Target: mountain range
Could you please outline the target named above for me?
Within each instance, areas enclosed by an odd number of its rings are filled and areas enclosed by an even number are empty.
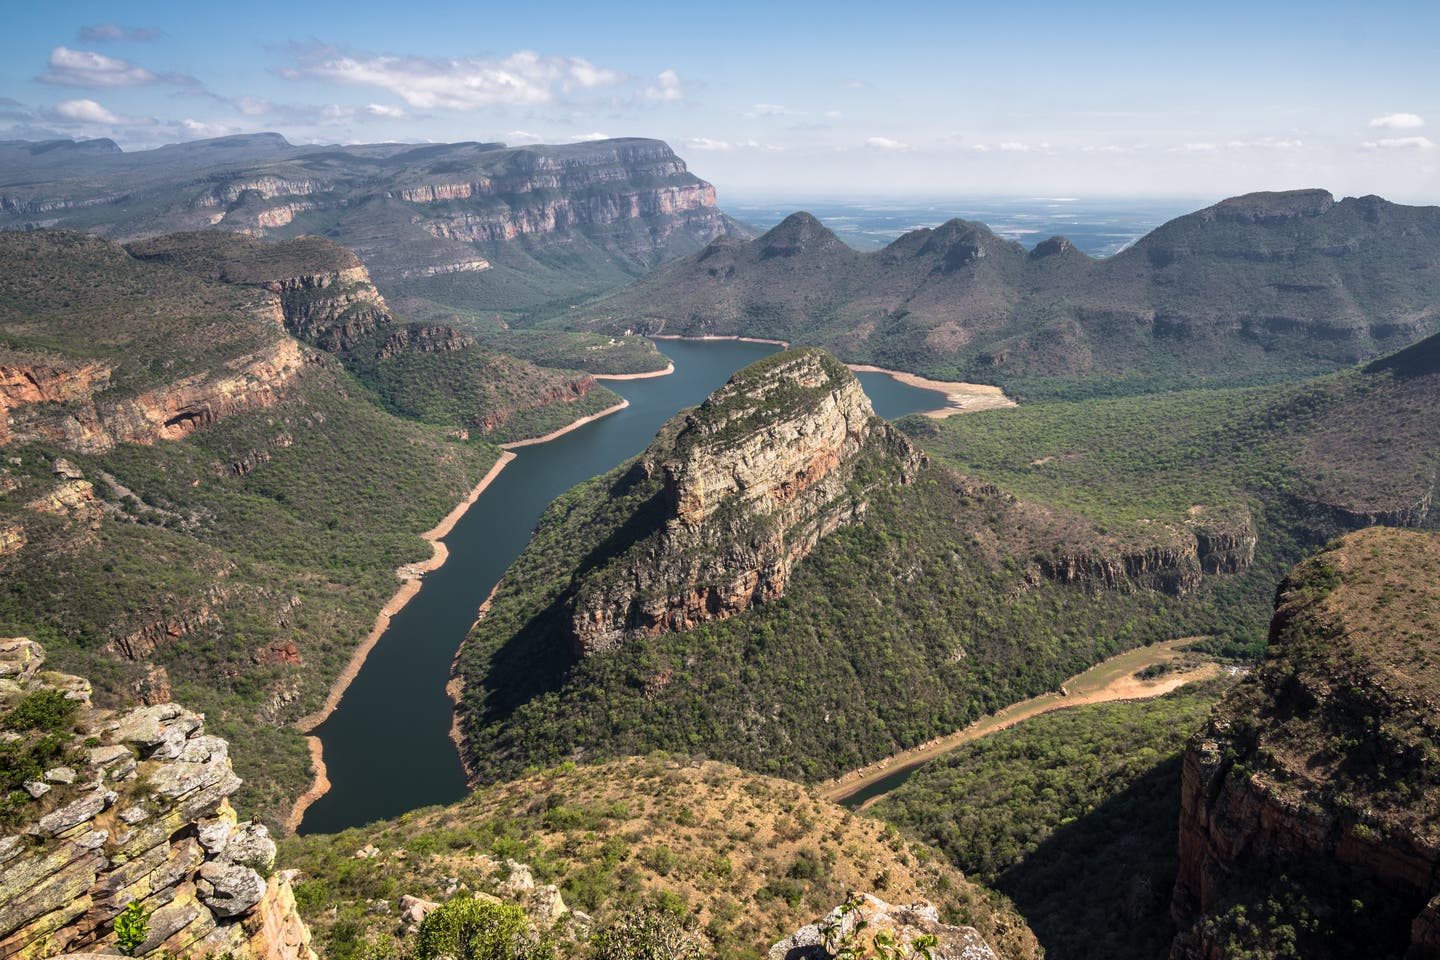
[[[1058,236],[1030,248],[997,237],[985,225],[958,220],[907,233],[879,251],[857,253],[810,215],[798,212],[753,241],[729,235],[619,291],[569,310],[552,321],[576,329],[675,335],[743,335],[825,346],[847,362],[871,363],[939,378],[1000,384],[1021,399],[1149,392],[1187,386],[1234,386],[1318,374],[1405,347],[1440,327],[1440,208],[1403,206],[1373,196],[1336,200],[1322,189],[1238,196],[1168,222],[1112,258],[1092,259]]]

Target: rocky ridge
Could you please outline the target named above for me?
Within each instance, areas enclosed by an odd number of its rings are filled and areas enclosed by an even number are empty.
[[[1171,911],[1180,931],[1170,955],[1177,960],[1223,956],[1238,947],[1295,938],[1302,956],[1323,958],[1354,955],[1440,957],[1440,783],[1436,774],[1440,680],[1436,665],[1440,537],[1424,532],[1371,528],[1346,536],[1295,569],[1278,592],[1265,662],[1255,676],[1225,697],[1185,753],[1180,818],[1180,864]]]
[[[147,922],[144,938],[133,956],[197,958],[226,954],[241,960],[315,960],[308,930],[299,916],[287,871],[273,872],[275,847],[263,825],[238,820],[227,799],[241,784],[231,769],[226,741],[204,733],[203,717],[170,703],[116,713],[91,708],[87,680],[43,670],[44,651],[25,638],[0,639],[0,692],[7,715],[20,704],[48,690],[75,705],[74,731],[58,765],[23,785],[28,795],[15,820],[13,806],[0,839],[0,955],[25,960],[67,952],[118,952],[113,922],[131,903],[139,903]],[[12,722],[3,736],[8,747],[28,747],[37,735]]]
[[[907,440],[875,414],[856,377],[822,350],[788,351],[742,370],[649,451],[634,469],[663,479],[662,505],[655,532],[611,563],[580,579],[571,604],[571,632],[578,651],[588,656],[621,644],[626,635],[681,631],[710,620],[723,619],[783,596],[793,568],[827,533],[862,516],[866,508],[864,481],[856,473],[863,454],[879,452],[901,462],[902,483],[921,462]]]

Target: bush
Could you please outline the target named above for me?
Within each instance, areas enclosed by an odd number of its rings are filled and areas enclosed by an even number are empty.
[[[685,930],[681,918],[672,914],[635,910],[623,914],[593,938],[594,960],[700,960],[703,953],[697,940]]]
[[[414,960],[433,960],[438,957],[447,957],[453,960],[553,960],[554,952],[548,942],[536,937],[525,913],[517,906],[461,897],[445,903],[424,918],[416,935]]]
[[[52,733],[63,731],[75,716],[79,706],[77,701],[67,699],[60,691],[45,688],[21,699],[5,718],[4,725],[11,730],[39,730]]]

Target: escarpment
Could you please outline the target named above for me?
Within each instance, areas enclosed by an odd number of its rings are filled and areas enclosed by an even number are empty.
[[[388,293],[401,286],[447,303],[457,297],[473,307],[477,291],[488,308],[552,301],[557,283],[567,288],[601,290],[667,259],[693,251],[726,232],[749,235],[744,227],[718,210],[713,186],[696,177],[665,143],[644,138],[510,148],[498,143],[292,146],[273,133],[178,145],[156,151],[75,153],[60,166],[41,158],[40,145],[15,142],[0,150],[0,160],[25,180],[0,192],[0,227],[74,227],[129,241],[180,231],[213,231],[276,239],[323,232],[356,251]],[[553,250],[564,251],[560,262],[545,255]]]
[[[231,769],[227,741],[205,733],[202,716],[170,703],[113,713],[91,707],[89,681],[44,670],[44,650],[27,638],[0,639],[0,702],[5,718],[4,820],[0,828],[0,955],[21,960],[71,952],[126,952],[134,956],[197,958],[225,955],[240,960],[315,960],[308,928],[300,918],[287,871],[273,872],[275,848],[264,825],[239,821],[228,800],[241,783]],[[137,942],[121,942],[116,920],[128,910],[143,919]]]
[[[1243,945],[1292,942],[1303,957],[1440,957],[1440,775],[1437,771],[1440,716],[1440,539],[1434,533],[1372,528],[1348,535],[1294,569],[1278,593],[1265,661],[1255,676],[1225,698],[1185,754],[1180,819],[1180,864],[1171,910],[1180,931],[1170,954],[1177,960],[1223,956]]]
[[[861,464],[866,455],[888,456],[900,465],[902,483],[920,462],[907,440],[875,415],[857,379],[829,355],[814,349],[783,353],[745,369],[654,445],[633,469],[661,478],[662,488],[649,531],[636,545],[579,577],[570,604],[570,631],[577,650],[587,656],[613,648],[628,635],[681,631],[710,620],[724,619],[784,594],[794,566],[829,532],[865,514],[866,480]]]

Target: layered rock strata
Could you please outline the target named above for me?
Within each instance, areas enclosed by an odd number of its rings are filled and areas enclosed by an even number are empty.
[[[856,468],[866,453],[881,452],[898,460],[905,480],[921,462],[908,441],[875,414],[857,379],[823,350],[789,350],[743,370],[684,420],[677,433],[659,440],[634,469],[663,476],[663,503],[655,534],[617,560],[582,579],[571,604],[570,628],[577,650],[586,656],[611,649],[628,635],[685,630],[709,620],[723,619],[784,595],[793,568],[827,533],[862,516],[867,506],[865,486]]]
[[[0,829],[0,956],[25,960],[68,952],[118,952],[114,919],[132,903],[139,903],[147,930],[133,956],[195,958],[228,955],[237,960],[315,960],[308,930],[299,917],[287,872],[272,873],[275,847],[263,825],[239,821],[227,798],[241,785],[231,768],[226,740],[205,734],[203,717],[170,703],[116,713],[91,709],[87,680],[43,671],[44,650],[24,637],[0,641],[0,699],[7,713],[24,697],[50,689],[79,704],[74,741],[65,750],[66,762],[25,785],[31,797],[19,820]],[[25,744],[24,733],[8,733],[9,744]]]
[[[1295,569],[1280,588],[1265,661],[1255,677],[1239,686],[1217,706],[1207,728],[1193,739],[1185,754],[1180,819],[1180,861],[1171,910],[1180,931],[1171,953],[1176,960],[1224,956],[1241,945],[1298,938],[1299,956],[1342,957],[1362,947],[1372,956],[1440,957],[1440,705],[1440,537],[1430,533],[1372,528],[1346,536]]]

